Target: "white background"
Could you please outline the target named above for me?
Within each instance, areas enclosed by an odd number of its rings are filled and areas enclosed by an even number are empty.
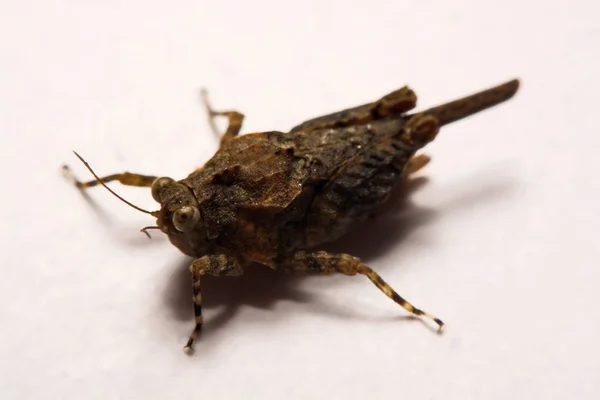
[[[3,1],[0,7],[0,161],[1,165],[0,396],[4,399],[89,398],[202,399],[596,399],[600,398],[599,230],[600,212],[599,110],[600,33],[597,1],[307,1],[292,3],[256,0],[244,2],[210,1]],[[206,329],[192,358],[181,351],[193,324],[188,260],[155,231],[151,242],[138,229],[155,221],[127,207],[100,188],[90,191],[91,205],[61,177],[60,164],[69,163],[81,179],[91,177],[70,151],[78,150],[101,175],[123,171],[182,177],[204,163],[218,148],[198,99],[199,87],[209,88],[215,108],[237,108],[247,116],[243,131],[284,130],[311,117],[369,101],[408,83],[417,91],[421,109],[514,78],[522,78],[522,88],[513,101],[445,128],[427,151],[434,160],[420,175],[430,179],[404,203],[397,196],[386,212],[335,246],[363,258],[410,301],[445,320],[448,330],[441,336],[384,297],[365,278],[319,277],[288,279],[260,269],[240,278],[205,279]],[[148,190],[113,185],[118,192],[141,207],[156,209]]]

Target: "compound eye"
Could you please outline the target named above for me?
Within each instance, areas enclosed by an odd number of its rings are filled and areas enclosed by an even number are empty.
[[[185,232],[193,229],[197,224],[200,220],[200,214],[199,210],[195,207],[191,206],[186,206],[177,210],[173,215],[172,221],[174,226],[177,230],[181,232]]]
[[[152,183],[151,190],[152,196],[157,202],[161,203],[160,193],[164,188],[174,182],[174,180],[170,178],[166,177],[159,177]]]

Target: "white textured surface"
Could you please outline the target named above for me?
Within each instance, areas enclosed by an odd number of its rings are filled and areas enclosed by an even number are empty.
[[[600,56],[597,1],[370,1],[351,6],[349,1],[303,1],[295,3],[256,0],[246,2],[70,1],[2,2],[0,6],[0,159],[2,170],[0,317],[0,396],[4,399],[81,398],[326,399],[600,399],[599,303],[600,137],[598,121]],[[187,259],[160,236],[149,242],[138,230],[154,221],[122,204],[100,188],[90,192],[97,211],[63,180],[58,167],[67,161],[81,178],[89,176],[69,151],[76,148],[102,175],[123,170],[181,178],[208,159],[217,148],[196,95],[206,85],[217,108],[235,108],[247,114],[244,132],[288,128],[305,119],[370,100],[408,83],[418,92],[420,106],[430,106],[518,76],[523,82],[519,95],[509,103],[446,128],[428,151],[434,161],[423,173],[432,179],[413,196],[410,205],[367,225],[338,246],[369,261],[403,296],[447,322],[447,332],[440,337],[390,302],[365,279],[340,277],[290,280],[259,271],[242,278],[205,280],[206,330],[193,358],[181,351],[192,325]],[[147,190],[114,186],[120,194],[143,207],[155,207]]]

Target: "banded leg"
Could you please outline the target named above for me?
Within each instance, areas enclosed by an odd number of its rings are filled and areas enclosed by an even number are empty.
[[[141,187],[150,187],[157,177],[131,173],[127,172],[114,174],[99,178],[104,184],[113,181],[119,181],[122,185]],[[96,180],[91,180],[86,182],[82,182],[77,179],[70,168],[66,164],[62,168],[65,176],[79,189],[84,189],[101,184]]]
[[[240,132],[244,119],[244,115],[236,111],[216,111],[212,108],[208,99],[208,94],[206,90],[202,90],[201,94],[203,102],[207,111],[209,118],[209,123],[214,133],[218,136],[220,136],[221,144],[236,137]],[[225,132],[221,135],[216,126],[213,118],[217,116],[223,116],[228,118],[228,126]]]
[[[295,254],[292,258],[283,262],[280,266],[285,270],[301,273],[316,273],[328,275],[337,272],[349,276],[353,276],[357,274],[363,275],[370,279],[384,294],[411,313],[419,316],[423,316],[433,320],[439,327],[440,332],[445,324],[441,320],[426,312],[415,307],[403,298],[373,270],[369,267],[361,262],[359,258],[346,254],[334,254],[322,251],[311,253],[300,251]]]
[[[192,284],[195,320],[195,327],[187,343],[184,348],[189,350],[193,350],[192,346],[199,334],[203,325],[202,306],[201,283],[201,278],[203,275],[224,276],[238,276],[242,274],[243,270],[240,264],[235,258],[223,254],[219,255],[207,255],[195,260],[190,267],[190,271],[192,275]]]
[[[368,123],[375,120],[393,117],[397,117],[416,107],[416,94],[409,88],[405,86],[386,95],[374,102],[365,104],[308,120],[292,128],[290,132],[307,131],[318,129],[336,128]]]

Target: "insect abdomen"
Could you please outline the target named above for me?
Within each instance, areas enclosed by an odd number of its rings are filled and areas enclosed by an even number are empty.
[[[409,158],[414,154],[414,150],[409,149],[396,138],[385,138],[381,143],[350,160],[327,184],[316,197],[308,213],[307,232],[307,241],[310,246],[316,245],[334,240],[345,234],[353,224],[363,221],[371,214],[373,210],[387,199],[392,188],[401,176],[403,168]]]

